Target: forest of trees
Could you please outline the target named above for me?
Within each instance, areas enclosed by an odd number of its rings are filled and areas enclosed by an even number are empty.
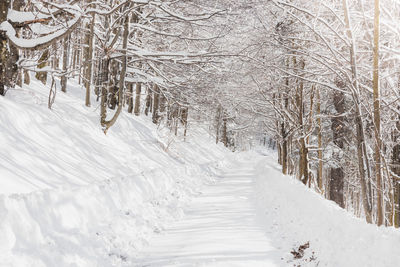
[[[85,91],[85,99],[81,100],[87,107],[99,105],[99,123],[105,134],[116,122],[121,112],[150,116],[155,124],[168,126],[174,134],[186,136],[189,121],[206,121],[217,141],[234,150],[245,148],[249,143],[269,137],[276,146],[283,173],[295,176],[307,186],[370,223],[399,227],[400,177],[400,74],[397,64],[400,60],[400,30],[398,26],[400,2],[396,0],[324,0],[318,1],[292,0],[186,1],[140,0],[1,0],[0,5],[0,94],[6,97],[7,91],[28,85],[32,78],[38,79],[49,92],[48,108],[56,101],[57,90],[68,94],[68,81],[76,79]]]

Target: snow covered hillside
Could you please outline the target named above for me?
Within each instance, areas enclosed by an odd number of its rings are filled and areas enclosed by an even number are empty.
[[[230,167],[224,170],[217,184],[203,188],[201,196],[197,197],[185,211],[185,217],[178,222],[168,226],[163,234],[152,239],[149,246],[137,257],[135,266],[204,266],[221,267],[239,266],[270,267],[284,266],[371,267],[396,267],[400,261],[400,256],[397,252],[400,241],[400,234],[395,228],[385,228],[367,224],[306,187],[299,181],[291,177],[282,175],[271,152],[264,151],[256,152],[241,152],[230,158]]]
[[[263,223],[266,228],[266,234],[271,237],[273,244],[281,249],[284,262],[283,266],[373,267],[399,267],[400,257],[398,250],[400,243],[400,233],[396,228],[382,227],[366,223],[363,219],[355,218],[352,214],[340,208],[332,201],[328,201],[320,195],[304,186],[301,182],[291,177],[282,175],[274,156],[267,155],[256,165],[257,174],[254,180],[256,195],[256,201]],[[308,247],[307,242],[310,246],[304,250],[304,256],[299,255],[299,247]]]
[[[97,107],[87,108],[81,102],[83,91],[72,83],[67,94],[59,93],[52,111],[47,108],[47,89],[34,81],[29,88],[15,89],[0,99],[0,236],[0,267],[103,266],[263,266],[396,267],[400,259],[397,249],[400,244],[400,233],[394,229],[369,225],[307,188],[299,181],[281,174],[273,152],[264,150],[235,153],[214,144],[214,139],[198,126],[193,126],[185,142],[180,138],[172,138],[167,129],[159,129],[145,116],[137,117],[123,112],[117,124],[105,136],[99,127]]]
[[[222,163],[226,149],[212,144],[206,133],[199,129],[193,130],[185,143],[182,139],[171,140],[168,131],[159,130],[145,117],[136,117],[130,114],[122,114],[118,122],[109,132],[107,136],[100,130],[97,106],[88,109],[82,102],[83,90],[71,83],[67,94],[59,92],[52,110],[47,109],[48,88],[33,80],[30,87],[9,91],[6,98],[0,97],[0,237],[0,266],[117,266],[145,244],[148,236],[162,230],[163,224],[167,221],[181,216],[181,207],[189,197],[196,193],[201,183],[213,181],[218,165]]]

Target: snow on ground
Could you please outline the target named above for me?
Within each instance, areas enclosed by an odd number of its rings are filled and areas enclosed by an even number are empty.
[[[237,266],[283,266],[376,267],[396,267],[400,261],[400,255],[397,251],[400,244],[400,234],[398,230],[370,225],[346,212],[330,201],[325,200],[321,196],[305,187],[302,183],[291,177],[283,176],[271,152],[261,151],[263,153],[249,152],[237,154],[229,159],[230,164],[219,177],[216,184],[204,187],[200,196],[184,209],[185,215],[183,219],[166,227],[165,231],[151,240],[149,245],[138,256],[134,265],[139,267],[184,266],[222,266],[226,267]]]
[[[93,101],[93,108],[83,106],[83,90],[71,83],[67,94],[59,93],[52,111],[47,109],[47,88],[33,80],[31,87],[10,91],[0,102],[0,267],[105,266],[273,266],[394,267],[400,262],[400,255],[397,251],[400,244],[399,230],[368,225],[307,188],[293,178],[282,175],[271,152],[259,151],[232,153],[220,146],[216,146],[203,129],[193,126],[186,142],[171,138],[165,129],[158,129],[146,118],[123,113],[117,123],[106,136],[100,131],[97,102]]]
[[[400,245],[400,233],[398,229],[381,227],[374,225],[368,225],[364,220],[356,218],[351,214],[342,209],[333,202],[323,199],[320,195],[304,186],[301,182],[291,177],[282,175],[274,157],[267,154],[256,166],[257,174],[254,180],[258,209],[266,230],[266,234],[271,238],[274,245],[281,250],[286,266],[299,266],[362,267],[398,267],[400,262],[400,255],[397,250]],[[294,260],[294,256],[290,252],[294,250],[298,251],[299,247],[309,242],[309,247],[302,258]]]
[[[270,267],[281,266],[280,256],[281,252],[275,249],[271,241],[265,234],[263,223],[258,220],[257,211],[252,200],[254,191],[252,182],[255,175],[254,161],[250,160],[237,160],[231,159],[231,165],[219,176],[217,184],[207,186],[202,189],[202,194],[195,198],[191,204],[186,208],[184,218],[178,222],[166,227],[165,231],[150,241],[150,245],[139,254],[133,266],[152,266],[156,267],[179,266],[223,266],[230,267],[239,266]]]
[[[58,93],[52,111],[47,108],[48,89],[34,80],[29,88],[17,89],[8,92],[6,97],[0,99],[0,267],[21,266],[25,267],[56,266],[118,266],[130,260],[131,255],[145,245],[149,236],[162,230],[164,223],[182,216],[182,207],[198,190],[201,184],[212,182],[219,167],[224,161],[224,155],[229,152],[221,146],[213,145],[211,139],[200,129],[193,129],[186,142],[179,139],[172,141],[165,129],[161,135],[149,119],[123,113],[117,123],[105,137],[100,128],[98,104],[93,100],[93,108],[86,108],[83,103],[84,90],[71,83],[68,94]]]

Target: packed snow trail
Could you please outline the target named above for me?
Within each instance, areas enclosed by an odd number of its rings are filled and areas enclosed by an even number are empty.
[[[253,199],[254,195],[253,180],[255,174],[254,163],[250,162],[237,164],[220,176],[216,183],[204,187],[201,194],[191,202],[186,209],[184,218],[170,226],[161,234],[152,239],[149,245],[139,256],[135,261],[135,266],[230,266],[261,266],[265,267],[276,266],[281,266],[279,252],[273,246],[270,239],[266,236],[261,223],[258,219]]]

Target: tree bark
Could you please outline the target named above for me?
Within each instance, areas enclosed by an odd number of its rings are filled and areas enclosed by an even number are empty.
[[[17,78],[18,70],[17,62],[19,58],[19,54],[18,49],[9,42],[5,32],[0,30],[0,95],[5,95],[6,91],[6,87],[14,86]],[[0,0],[0,24],[7,20],[8,10],[10,7],[11,0]]]
[[[86,35],[88,47],[86,53],[86,60],[85,64],[87,64],[87,66],[85,72],[85,80],[84,84],[86,89],[85,101],[85,105],[90,108],[91,103],[90,99],[91,91],[92,76],[93,60],[94,34],[95,14],[93,14],[90,26],[90,32]]]
[[[128,85],[128,113],[132,113],[133,111],[133,83],[130,82]]]
[[[160,91],[159,87],[155,84],[153,88],[154,88],[153,93],[153,107],[152,120],[154,124],[157,124],[159,120],[159,107]]]
[[[5,95],[5,88],[7,84],[6,77],[6,71],[7,61],[9,56],[8,45],[7,37],[4,31],[0,31],[0,95]],[[1,23],[7,20],[8,11],[10,3],[10,0],[5,0],[7,1],[1,1],[0,4],[0,23]]]
[[[382,194],[383,189],[382,186],[381,156],[381,138],[380,134],[381,132],[380,107],[379,72],[379,48],[380,20],[379,22],[380,13],[379,0],[375,0],[374,28],[374,37],[373,60],[373,88],[374,110],[375,142],[375,149],[374,153],[375,163],[376,183],[377,187],[377,225],[379,226],[383,224],[384,216],[383,212],[384,208],[384,204]]]
[[[127,57],[126,55],[127,47],[129,32],[129,19],[127,15],[124,19],[124,28],[122,50],[122,63],[120,75],[119,86],[119,92],[118,107],[114,115],[111,120],[107,121],[105,119],[101,121],[101,123],[104,128],[104,133],[106,134],[109,128],[113,126],[115,123],[122,110],[123,102],[123,95],[125,84],[125,79],[127,67]]]
[[[42,69],[46,67],[48,64],[49,55],[49,51],[47,47],[43,52],[38,62],[39,63],[37,67],[38,69]],[[47,72],[45,71],[38,71],[35,76],[36,78],[37,79],[41,81],[45,86],[47,82]]]
[[[182,109],[182,113],[181,115],[182,119],[182,123],[184,127],[184,139],[186,140],[187,133],[188,121],[188,113],[189,109],[190,108],[186,107]]]
[[[216,112],[215,122],[216,136],[216,143],[217,145],[219,141],[220,129],[220,125],[222,109],[221,105],[219,105]]]
[[[346,110],[345,103],[345,96],[343,92],[339,91],[333,91],[333,102],[336,112],[335,116],[332,116],[331,123],[332,134],[333,134],[332,140],[335,146],[339,148],[343,153],[345,149],[344,142],[344,138],[346,135],[346,124],[344,114]],[[344,208],[344,172],[342,164],[342,159],[336,156],[334,160],[338,162],[336,167],[331,167],[330,171],[329,190],[329,198],[337,203],[340,207]],[[339,88],[345,88],[345,84],[341,81],[337,81],[335,85]]]
[[[365,215],[367,223],[372,223],[372,211],[371,194],[371,190],[368,190],[367,183],[369,184],[370,176],[369,166],[365,142],[364,125],[362,119],[361,105],[359,97],[359,92],[358,79],[354,40],[351,26],[350,22],[350,18],[348,8],[347,0],[343,0],[343,5],[344,15],[347,31],[348,38],[350,39],[350,49],[349,47],[350,57],[351,69],[353,81],[351,92],[355,106],[355,120],[357,135],[357,151],[359,171],[363,205]]]
[[[145,114],[147,117],[148,115],[148,113],[151,112],[151,103],[152,105],[151,100],[152,100],[151,95],[151,91],[148,87],[147,89],[146,103]]]
[[[323,163],[322,144],[322,132],[321,113],[321,105],[320,92],[318,88],[317,90],[317,114],[318,134],[318,175],[317,173],[318,186],[320,190],[321,194],[323,191]]]
[[[300,149],[299,172],[299,178],[303,183],[303,184],[307,185],[309,179],[308,160],[308,148],[306,144],[305,135],[306,135],[305,131],[304,122],[304,100],[303,96],[304,92],[304,83],[302,79],[299,82],[298,91],[296,97],[297,106],[299,115],[298,117],[298,121],[300,128]],[[304,60],[300,60],[300,66],[301,70],[304,70],[305,66]],[[296,57],[294,57],[294,67],[296,68],[297,63],[296,62]]]
[[[68,60],[68,53],[69,55],[68,46],[68,37],[66,37],[63,42],[63,75],[61,78],[61,91],[65,93],[66,91],[67,93],[67,78]]]
[[[394,194],[393,213],[393,226],[397,228],[400,227],[400,185],[399,181],[400,173],[400,144],[396,144],[393,148],[392,155],[392,166],[393,164],[392,170],[394,174],[393,179]],[[399,137],[397,135],[394,139],[395,142],[400,142],[398,141]]]
[[[136,84],[136,95],[135,99],[134,114],[137,116],[141,115],[140,114],[140,110],[141,94],[141,84],[142,83],[138,82]]]
[[[288,143],[288,138],[289,138],[286,127],[285,118],[282,118],[281,127],[281,136],[282,140],[281,153],[282,172],[284,175],[288,174],[288,166],[289,168],[288,159],[288,148],[289,150]],[[288,76],[285,80],[285,85],[286,87],[284,91],[283,101],[284,107],[287,111],[289,107],[289,100],[287,91],[289,87],[289,80]],[[288,70],[289,68],[289,57],[286,62],[286,66]]]
[[[227,121],[226,114],[224,114],[223,121],[223,126],[222,133],[223,143],[226,148],[228,146],[227,131]]]

